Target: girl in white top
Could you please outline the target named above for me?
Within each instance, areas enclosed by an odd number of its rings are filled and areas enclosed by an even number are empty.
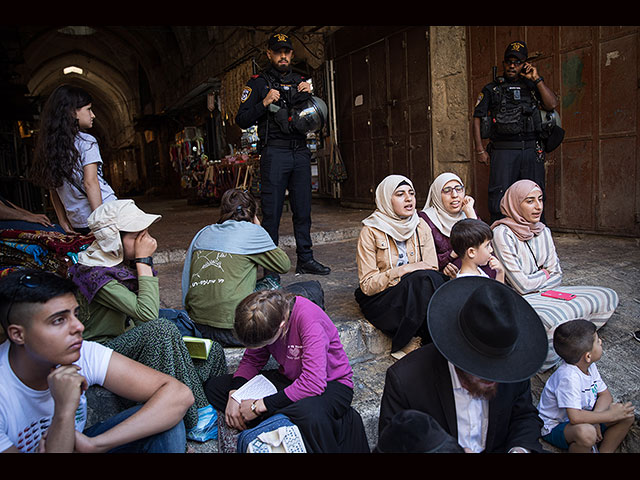
[[[102,168],[102,160],[96,138],[82,131],[92,127],[95,116],[92,110],[92,99],[88,92],[78,87],[62,85],[51,94],[44,106],[34,158],[32,172],[33,182],[49,190],[53,206],[61,226],[68,233],[79,232],[88,234],[87,219],[94,209],[103,203],[117,199],[113,190],[103,177]]]

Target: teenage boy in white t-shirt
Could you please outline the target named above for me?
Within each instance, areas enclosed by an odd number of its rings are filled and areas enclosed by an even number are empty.
[[[556,370],[548,379],[542,392],[538,406],[539,414],[544,423],[542,430],[542,436],[544,440],[559,448],[577,453],[599,452],[604,453],[613,453],[624,439],[635,419],[632,402],[616,403],[601,377],[595,363],[602,357],[602,342],[598,335],[594,324],[586,320],[578,319],[559,325],[554,332],[554,349],[563,360]]]
[[[112,451],[165,453],[170,452],[184,453],[186,445],[185,430],[181,419],[194,400],[190,390],[174,378],[147,367],[99,344],[82,340],[83,325],[77,318],[78,308],[74,283],[46,271],[16,271],[0,280],[0,320],[8,339],[0,345],[0,452],[107,452]],[[101,385],[116,394],[134,401],[137,405],[100,424],[85,429],[87,412],[85,390],[93,384]]]

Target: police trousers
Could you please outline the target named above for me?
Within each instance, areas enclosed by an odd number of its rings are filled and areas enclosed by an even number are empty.
[[[524,142],[522,148],[491,148],[490,169],[488,193],[488,205],[492,223],[497,220],[504,217],[500,209],[500,203],[505,192],[512,184],[519,180],[526,179],[533,181],[539,185],[544,195],[545,189],[545,173],[544,158],[540,159],[534,142]]]
[[[279,239],[279,228],[286,192],[288,190],[298,261],[302,263],[313,259],[312,244],[310,231],[311,225],[311,153],[306,146],[293,147],[267,146],[262,150],[260,159],[261,177],[261,206],[263,218],[261,224],[269,234],[277,246]]]

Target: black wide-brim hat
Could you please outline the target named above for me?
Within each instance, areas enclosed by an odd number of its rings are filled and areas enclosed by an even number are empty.
[[[547,355],[548,341],[545,329],[540,318],[531,305],[509,286],[490,278],[475,276],[467,276],[448,281],[436,290],[429,304],[427,315],[428,326],[434,345],[446,359],[459,368],[479,378],[500,383],[512,383],[526,380],[539,371]]]

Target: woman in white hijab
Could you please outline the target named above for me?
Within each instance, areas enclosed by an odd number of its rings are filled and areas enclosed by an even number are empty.
[[[355,297],[366,319],[392,339],[391,351],[394,358],[400,358],[410,351],[431,340],[426,324],[426,314],[429,301],[436,288],[444,283],[445,277],[438,272],[436,252],[431,232],[426,223],[417,215],[415,191],[410,180],[402,175],[388,175],[376,188],[376,210],[364,220],[357,247],[357,258],[359,285],[355,292]]]
[[[453,250],[449,239],[451,230],[454,224],[465,218],[478,218],[474,208],[474,198],[466,194],[465,186],[459,176],[450,172],[445,172],[436,177],[430,188],[424,208],[418,214],[427,224],[431,229],[438,259],[438,269],[446,275],[452,278],[456,278],[461,262]],[[490,278],[495,278],[496,272],[486,265],[482,269]]]

